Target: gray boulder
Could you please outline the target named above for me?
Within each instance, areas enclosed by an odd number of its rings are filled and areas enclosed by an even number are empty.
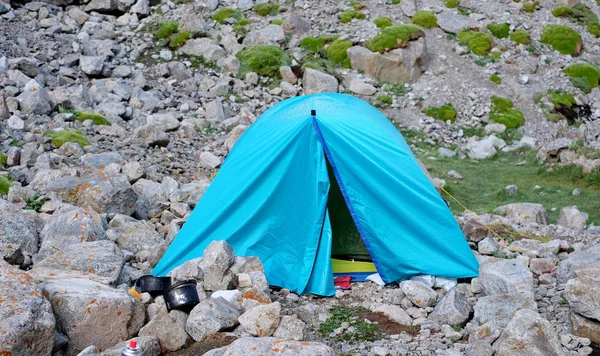
[[[226,51],[213,40],[208,38],[199,38],[197,39],[188,40],[185,45],[180,48],[179,51],[184,54],[202,57],[206,60],[211,61],[216,61],[226,58]]]
[[[116,0],[93,0],[85,7],[85,11],[88,12],[94,11],[107,13],[105,12],[112,12],[118,9],[118,1]]]
[[[167,185],[145,179],[139,179],[133,184],[132,189],[137,195],[136,208],[135,210],[136,216],[142,219],[148,219],[162,211],[161,204],[169,202],[169,191]]]
[[[400,1],[400,9],[404,15],[408,17],[412,17],[416,14],[417,10],[418,10],[417,5],[415,0],[408,0],[404,1]]]
[[[401,282],[399,287],[409,300],[414,304],[419,307],[427,307],[436,305],[438,294],[433,289],[426,285],[422,283],[415,281],[409,280]]]
[[[600,322],[586,318],[576,313],[570,312],[569,314],[569,318],[571,333],[580,337],[587,338],[593,342],[600,345]]]
[[[517,223],[529,223],[533,222],[544,225],[549,224],[549,220],[544,208],[541,204],[531,203],[513,203],[498,207],[495,211],[495,213],[502,215]]]
[[[237,276],[241,274],[245,274],[249,276],[250,280],[250,286],[240,286],[238,283],[238,289],[244,291],[246,287],[253,288],[267,292],[268,292],[269,287],[262,263],[258,257],[250,256],[243,257],[239,256],[235,256],[233,265],[230,268],[233,274]]]
[[[493,135],[487,137],[478,141],[470,142],[465,146],[465,150],[468,157],[472,159],[489,159],[495,156],[497,149],[501,149],[506,145],[504,141],[500,139]]]
[[[101,56],[81,56],[79,60],[80,66],[80,70],[86,74],[96,76],[94,75],[99,75],[102,71],[104,64],[104,58]],[[92,2],[98,2],[98,0],[92,0]]]
[[[53,106],[53,101],[47,90],[39,84],[36,80],[32,79],[25,86],[24,90],[17,98],[19,102],[20,109],[27,114],[49,114],[52,110]]]
[[[150,5],[148,0],[137,0],[135,4],[131,7],[131,12],[138,15],[142,17],[149,15],[150,11]]]
[[[600,268],[596,265],[581,268],[576,271],[576,278],[571,279],[567,282],[564,295],[570,306],[572,311],[586,317],[600,321]]]
[[[304,71],[303,80],[304,90],[306,94],[311,94],[325,92],[338,92],[338,80],[334,76],[309,68]]]
[[[298,35],[302,35],[310,31],[311,26],[309,22],[299,15],[292,13],[285,19],[282,25],[282,28],[286,34]]]
[[[497,295],[522,295],[533,300],[533,275],[529,269],[526,261],[521,259],[503,259],[489,258],[480,264],[479,275],[479,279],[486,295],[490,296]]]
[[[146,144],[152,147],[165,147],[170,143],[170,139],[167,133],[166,133],[158,127],[150,125],[144,125],[134,129],[133,137],[142,140]]]
[[[559,264],[557,272],[557,278],[559,283],[565,283],[576,276],[576,272],[580,267],[591,266],[600,264],[600,245],[597,245],[585,251],[582,251],[569,254],[568,258],[562,260]]]
[[[369,96],[375,94],[377,90],[375,87],[369,84],[358,78],[355,78],[350,81],[349,88],[350,91],[356,94],[361,95]]]
[[[560,356],[564,354],[559,337],[556,331],[549,321],[543,318],[535,311],[528,309],[517,311],[500,336],[500,337],[494,344],[494,348],[497,356]]]
[[[405,310],[398,306],[394,305],[383,304],[373,309],[373,312],[382,314],[386,316],[391,320],[401,325],[412,325],[412,321],[411,317],[407,314]]]
[[[277,45],[281,44],[285,42],[285,34],[282,26],[271,24],[257,30],[250,31],[244,39],[243,44],[247,46],[268,45]]]
[[[209,298],[197,304],[190,313],[186,323],[186,332],[196,341],[201,341],[210,334],[235,327],[239,324],[238,319],[240,316],[240,312],[233,304],[222,298]]]
[[[85,279],[65,279],[63,280],[52,280],[44,282],[43,287],[44,292],[50,302],[56,316],[58,329],[69,338],[67,354],[71,355],[76,354],[90,345],[94,345],[101,349],[106,349],[137,334],[144,322],[145,316],[144,305],[138,299],[124,291],[108,287],[102,284]]]
[[[0,260],[7,258],[12,255],[16,251],[20,251],[20,254],[31,256],[38,252],[38,248],[39,238],[35,222],[32,215],[26,213],[17,206],[5,200],[0,199]]]
[[[436,306],[428,318],[430,320],[440,324],[459,325],[464,325],[468,320],[473,310],[471,306],[467,301],[464,295],[455,289],[453,289],[445,295]]]
[[[131,217],[120,214],[117,214],[110,222],[107,234],[111,240],[115,241],[118,246],[123,250],[130,251],[137,254],[143,251],[149,252],[158,246],[166,244],[163,239],[156,230],[145,222],[139,221]]]
[[[158,338],[151,336],[139,336],[132,339],[137,341],[138,346],[143,352],[143,356],[157,356],[161,355],[161,350]],[[102,352],[99,356],[121,356],[121,353],[129,343],[129,340],[116,344],[116,345]]]
[[[233,263],[234,259],[234,255],[232,247],[226,241],[213,241],[208,245],[204,251],[201,267],[204,273],[204,288],[209,291],[226,290],[228,289],[232,282],[232,274],[229,268]]]
[[[259,305],[247,311],[242,315],[238,319],[245,331],[254,336],[264,337],[273,335],[279,324],[281,308],[279,302],[274,302],[274,303]]]
[[[482,297],[477,302],[474,307],[474,320],[481,324],[485,324],[492,330],[502,330],[509,322],[514,314],[518,311],[524,309],[537,310],[537,306],[534,301],[522,295],[498,295]]]
[[[467,16],[461,15],[451,11],[442,11],[440,14],[436,14],[438,26],[443,30],[447,32],[457,34],[465,29],[468,25],[470,21]]]
[[[281,339],[290,340],[295,340],[300,341],[304,339],[304,335],[306,324],[301,320],[295,317],[286,315],[281,318],[279,325],[273,335],[273,336]]]
[[[114,243],[108,240],[82,243],[76,243],[65,247],[51,254],[47,257],[34,265],[34,267],[28,272],[32,277],[40,281],[51,279],[68,278],[87,278],[102,283],[114,285],[120,276],[125,261],[122,253]]]
[[[13,267],[0,258],[0,354],[12,356],[51,355],[54,343],[55,320],[50,303],[43,297],[41,289],[37,283],[23,271]]]
[[[186,346],[191,339],[185,330],[185,319],[183,323],[177,321],[168,314],[160,313],[147,324],[139,330],[139,336],[154,336],[159,339],[160,347],[163,353],[174,352]]]
[[[123,164],[125,163],[125,159],[117,152],[102,152],[104,153],[92,154],[88,153],[80,157],[81,162],[87,167],[95,169],[101,169],[107,166],[112,163]]]
[[[162,113],[160,114],[154,114],[146,116],[146,123],[149,125],[153,125],[157,126],[166,132],[178,130],[176,129],[180,127],[180,122],[175,118],[173,114],[167,113]]]
[[[223,160],[212,153],[208,151],[205,151],[200,154],[199,158],[199,162],[200,166],[201,166],[208,169],[214,169],[221,165],[222,161]]]
[[[181,18],[179,27],[181,30],[194,31],[202,33],[207,31],[207,25],[203,18],[202,14],[195,11],[191,8],[187,7],[189,11],[185,11],[183,17]]]
[[[288,341],[271,337],[263,337],[259,338],[245,337],[236,340],[228,346],[212,350],[204,354],[204,356],[217,356],[234,355],[257,356],[277,356],[283,353],[296,356],[312,356],[316,355],[325,356],[332,356],[336,355],[333,349],[326,345],[316,342]]]
[[[588,213],[582,212],[575,206],[568,206],[561,209],[557,222],[558,225],[560,225],[576,229],[585,229],[587,222],[589,216]]]
[[[186,280],[193,279],[200,282],[204,280],[204,273],[202,269],[202,262],[203,258],[196,258],[185,262],[181,265],[171,270],[167,275],[175,281],[182,281]]]

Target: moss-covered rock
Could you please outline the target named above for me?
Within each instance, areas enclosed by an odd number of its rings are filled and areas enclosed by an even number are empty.
[[[158,29],[153,34],[155,39],[165,39],[178,32],[178,29],[179,25],[178,21],[173,20],[169,20],[161,23]]]
[[[556,7],[552,10],[552,14],[556,17],[567,17],[573,14],[573,10],[569,7],[565,6],[560,6]]]
[[[581,36],[573,29],[569,27],[561,25],[547,25],[544,29],[542,35],[541,42],[549,45],[559,52],[563,54],[577,55],[582,51],[583,43]]]
[[[428,11],[420,10],[411,19],[414,24],[427,28],[432,28],[437,27],[437,18],[433,13],[433,12]]]
[[[392,20],[388,17],[379,17],[373,21],[376,26],[381,29],[383,29],[392,25]]]
[[[524,30],[520,29],[522,30],[517,30],[513,31],[510,35],[510,39],[515,42],[520,44],[527,45],[531,43],[530,35],[528,31]]]
[[[523,113],[518,109],[514,108],[513,102],[509,99],[496,96],[492,96],[491,99],[492,105],[492,109],[490,115],[490,120],[497,123],[504,124],[508,128],[515,128],[524,125],[525,122]]]
[[[323,36],[319,37],[308,36],[303,38],[300,42],[300,46],[308,51],[313,53],[317,53],[325,47],[325,44],[330,43],[336,39],[332,37]]]
[[[574,86],[580,89],[585,93],[590,93],[592,89],[599,86],[600,78],[600,68],[594,64],[588,63],[577,63],[566,67],[563,71],[571,80]]]
[[[490,80],[496,84],[498,84],[498,85],[502,83],[502,81],[501,77],[496,74],[492,74],[491,76],[490,74]]]
[[[522,7],[522,8],[525,12],[532,13],[534,12],[536,8],[536,4],[533,2],[525,2]]]
[[[437,107],[427,108],[424,112],[426,115],[442,121],[448,121],[455,122],[457,115],[457,111],[451,103],[450,103]]]
[[[487,54],[491,49],[493,45],[493,38],[488,34],[471,30],[463,30],[458,35],[458,40],[463,44],[467,46],[474,54],[482,56]]]
[[[0,176],[0,195],[7,195],[10,188],[13,184],[10,180],[10,179],[5,176]]]
[[[510,29],[510,25],[507,23],[492,23],[487,25],[487,29],[497,38],[505,38],[509,36]]]
[[[269,15],[273,16],[277,14],[279,10],[279,4],[263,3],[262,4],[258,4],[253,7],[253,11],[257,13],[259,15],[264,17]]]
[[[461,1],[462,0],[444,0],[444,3],[447,8],[455,8],[459,6]]]
[[[242,76],[251,71],[263,76],[270,76],[272,77],[278,74],[281,66],[289,64],[289,60],[282,49],[280,47],[272,45],[265,45],[261,46],[251,46],[244,49],[237,53],[236,57],[240,62],[240,70],[239,74]]]
[[[8,158],[6,153],[0,153],[0,166],[4,167],[5,166],[7,165],[7,158]]]
[[[68,142],[78,143],[82,147],[90,145],[90,143],[86,137],[78,130],[63,130],[59,131],[49,131],[45,132],[43,136],[51,138],[51,143],[58,148],[59,148],[64,144]]]
[[[83,122],[88,120],[92,120],[93,125],[104,125],[109,126],[112,124],[111,123],[107,118],[102,115],[96,113],[84,111],[77,111],[74,115],[74,119],[77,121]]]
[[[220,24],[224,24],[226,19],[233,18],[238,19],[242,17],[242,13],[241,10],[235,10],[231,8],[222,8],[217,11],[213,14],[211,18],[216,21]]]
[[[382,32],[373,38],[365,42],[365,47],[374,52],[383,52],[398,48],[405,48],[411,40],[415,40],[424,36],[424,32],[419,27],[412,25],[395,25],[383,29]]]
[[[339,14],[339,18],[342,23],[348,23],[352,21],[354,19],[363,19],[367,16],[366,15],[360,12],[353,10],[347,10],[349,11],[344,11]]]
[[[352,42],[348,40],[343,40],[337,39],[327,47],[326,52],[328,59],[332,62],[337,65],[337,64],[341,65],[346,68],[350,68],[350,61],[347,54],[347,49],[352,46]]]

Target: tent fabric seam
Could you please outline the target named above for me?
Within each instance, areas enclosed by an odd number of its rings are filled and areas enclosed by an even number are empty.
[[[318,124],[316,117],[312,115],[312,122],[319,140],[323,148],[326,157],[330,163],[341,192],[348,207],[352,218],[367,249],[379,274],[384,281],[388,283],[390,282],[382,273],[374,253],[369,242],[366,238],[366,234],[358,218],[358,216],[353,206],[340,175],[334,160]]]

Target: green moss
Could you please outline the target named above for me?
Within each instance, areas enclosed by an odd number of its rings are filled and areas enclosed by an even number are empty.
[[[59,105],[59,113],[68,113],[73,115],[73,119],[77,121],[82,122],[89,120],[91,120],[94,125],[103,125],[110,126],[111,122],[107,118],[102,115],[93,112],[83,111],[72,109],[66,109]]]
[[[3,195],[7,195],[10,188],[13,184],[10,180],[10,179],[5,176],[0,176],[0,194]]]
[[[361,2],[354,0],[352,0],[347,4],[355,10],[359,10],[365,7],[364,6],[364,5],[360,3]]]
[[[242,12],[239,10],[235,10],[231,8],[221,8],[212,15],[212,19],[216,21],[220,24],[224,24],[226,20],[233,17],[233,18],[238,19],[242,17]]]
[[[448,121],[455,122],[457,115],[456,110],[452,104],[448,103],[439,107],[433,107],[426,110],[424,112],[426,115],[442,121]]]
[[[536,8],[535,4],[531,3],[524,3],[522,7],[525,12],[532,13],[534,12]]]
[[[412,22],[417,25],[427,28],[432,28],[437,27],[437,17],[432,13],[434,12],[419,10],[412,18]]]
[[[395,5],[399,4],[400,2],[400,0],[391,0],[391,3]]]
[[[191,37],[191,33],[188,31],[185,31],[175,34],[170,37],[169,47],[173,48],[177,48],[180,47],[185,44],[187,40]]]
[[[596,37],[600,37],[600,23],[596,22],[590,22],[587,27],[588,32],[590,33]]]
[[[492,96],[491,99],[492,105],[492,109],[490,115],[490,120],[497,123],[503,124],[509,129],[518,127],[524,125],[524,116],[522,112],[518,109],[514,108],[511,100],[509,99],[496,96]]]
[[[498,84],[498,85],[502,83],[502,79],[497,74],[493,74],[490,76],[490,80],[496,84]]]
[[[565,6],[558,6],[552,10],[552,14],[556,17],[567,17],[573,14],[573,10],[569,7]]]
[[[447,8],[455,8],[459,6],[461,1],[462,0],[444,0],[444,3]]]
[[[275,19],[271,21],[270,24],[281,25],[283,24],[284,20],[282,19]]]
[[[598,87],[600,80],[600,68],[594,64],[588,63],[576,63],[578,64],[573,64],[565,68],[563,71],[571,80],[574,86],[580,89],[585,93],[590,93],[592,88]]]
[[[580,51],[583,44],[581,37],[576,31],[569,27],[561,25],[547,25],[544,29],[542,35],[541,42],[549,45],[559,52],[563,54],[577,55]]]
[[[5,153],[0,153],[0,166],[4,166],[3,167],[7,165],[7,154]]]
[[[474,54],[482,56],[487,54],[491,49],[493,44],[493,40],[491,36],[487,34],[470,30],[464,30],[458,34],[458,38],[461,43],[467,45],[468,47]]]
[[[363,19],[367,16],[366,15],[360,12],[353,10],[347,10],[349,11],[344,11],[339,14],[339,18],[342,23],[348,23],[352,21],[354,19]]]
[[[386,95],[380,95],[376,97],[376,101],[375,105],[379,107],[387,106],[392,104],[393,102],[392,98],[390,96]]]
[[[160,26],[157,31],[154,32],[154,38],[159,39],[165,39],[172,35],[173,34],[177,33],[179,24],[177,21],[172,20],[168,20],[161,23]]]
[[[383,29],[382,32],[373,38],[365,42],[365,46],[373,52],[384,52],[393,49],[406,47],[411,40],[415,40],[425,35],[419,27],[412,25],[395,25]]]
[[[261,46],[251,46],[244,49],[236,54],[237,59],[240,61],[240,76],[244,76],[248,72],[253,71],[260,75],[273,77],[279,73],[279,68],[284,65],[288,64],[289,60],[282,49],[280,47],[273,45],[265,45]]]
[[[276,15],[279,11],[279,4],[263,3],[262,4],[258,4],[253,7],[253,11],[257,13],[259,15],[264,17],[265,16],[271,15],[272,16]]]
[[[319,37],[308,36],[303,38],[300,42],[300,47],[301,47],[313,53],[317,53],[324,48],[325,44],[332,42],[335,38],[325,36]]]
[[[563,106],[569,108],[576,104],[575,98],[572,94],[565,92],[561,90],[553,90],[549,89],[547,93],[548,101],[552,103],[555,107],[559,106]]]
[[[90,143],[84,135],[80,131],[74,130],[62,130],[60,131],[49,131],[45,132],[43,136],[51,138],[51,143],[58,148],[59,148],[64,144],[68,142],[78,143],[82,147],[90,145]]]
[[[373,21],[376,26],[381,29],[388,27],[392,25],[392,20],[388,17],[379,17]]]
[[[575,5],[572,9],[572,15],[570,19],[575,22],[585,26],[591,22],[598,22],[598,16],[588,7],[584,4],[580,4]]]
[[[352,42],[348,40],[342,40],[338,39],[328,46],[326,52],[328,59],[335,64],[340,64],[344,67],[349,68],[350,66],[350,62],[346,50],[352,46]]]
[[[492,23],[488,25],[487,24],[487,28],[492,34],[493,35],[498,38],[504,38],[508,37],[510,30],[510,25],[507,23]]]
[[[515,30],[514,32],[510,34],[510,39],[515,42],[521,44],[526,45],[530,44],[531,41],[530,36],[528,31],[524,30]]]

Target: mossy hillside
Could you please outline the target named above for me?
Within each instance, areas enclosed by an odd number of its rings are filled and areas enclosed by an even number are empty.
[[[7,195],[10,188],[13,184],[8,177],[4,176],[0,176],[0,195]]]
[[[340,65],[346,68],[350,68],[351,64],[350,65],[350,60],[347,55],[347,49],[352,46],[352,42],[348,40],[343,40],[337,39],[327,47],[326,51],[327,57],[331,62],[337,65]]]
[[[411,19],[414,24],[427,28],[432,28],[437,27],[437,18],[433,13],[433,12],[428,11],[420,10]]]
[[[388,17],[379,17],[373,21],[377,28],[383,29],[392,25],[392,20]]]
[[[501,77],[496,74],[492,74],[491,76],[490,74],[490,80],[496,84],[500,85],[502,82],[502,81]]]
[[[561,25],[547,25],[542,32],[541,42],[549,45],[562,54],[577,55],[581,50],[583,43],[581,36],[573,29],[569,27]]]
[[[262,4],[258,4],[253,7],[253,11],[257,13],[259,15],[264,17],[270,15],[270,16],[274,16],[278,14],[279,10],[279,4],[263,3]]]
[[[331,42],[335,40],[335,38],[326,36],[316,37],[308,36],[303,38],[300,42],[300,47],[314,54],[319,53],[323,50],[326,44]]]
[[[600,68],[592,63],[577,63],[566,67],[563,71],[571,80],[574,86],[580,89],[585,93],[590,93],[592,89],[599,86],[600,78]]]
[[[434,107],[426,109],[424,112],[426,115],[445,122],[445,121],[456,122],[457,112],[452,103],[448,103],[439,107]]]
[[[339,14],[339,18],[342,23],[348,23],[352,21],[354,19],[363,19],[367,16],[365,14],[354,10],[346,10],[348,11],[344,11]]]
[[[383,29],[380,34],[365,42],[365,46],[370,50],[374,52],[383,52],[398,48],[405,48],[411,40],[415,40],[424,36],[424,32],[419,27],[412,25],[394,25]]]
[[[486,55],[491,49],[493,45],[493,38],[488,34],[471,30],[463,30],[458,35],[458,39],[460,43],[465,45],[475,54],[481,56]]]
[[[263,45],[259,46],[251,46],[244,49],[237,53],[236,57],[240,62],[240,67],[239,74],[242,78],[246,73],[253,71],[262,76],[266,76],[273,77],[279,74],[279,68],[290,63],[289,59],[280,47],[272,45]]]
[[[503,124],[509,129],[515,128],[524,125],[525,122],[523,113],[518,109],[514,108],[513,102],[509,99],[496,96],[491,96],[492,107],[490,115],[490,120],[497,123]]]
[[[221,8],[214,13],[211,18],[216,21],[220,24],[224,24],[226,20],[230,18],[239,19],[243,17],[241,10],[237,9],[235,10],[231,8]]]
[[[488,24],[486,28],[497,38],[507,38],[509,35],[510,29],[510,25],[507,23],[490,23],[492,24]]]
[[[514,30],[510,35],[510,39],[515,42],[519,44],[527,45],[531,43],[530,35],[528,31],[524,30]]]
[[[62,130],[60,131],[49,131],[45,132],[43,136],[51,138],[51,143],[58,148],[59,148],[64,144],[68,142],[76,143],[83,147],[90,145],[90,143],[84,135],[80,131],[76,130]]]

